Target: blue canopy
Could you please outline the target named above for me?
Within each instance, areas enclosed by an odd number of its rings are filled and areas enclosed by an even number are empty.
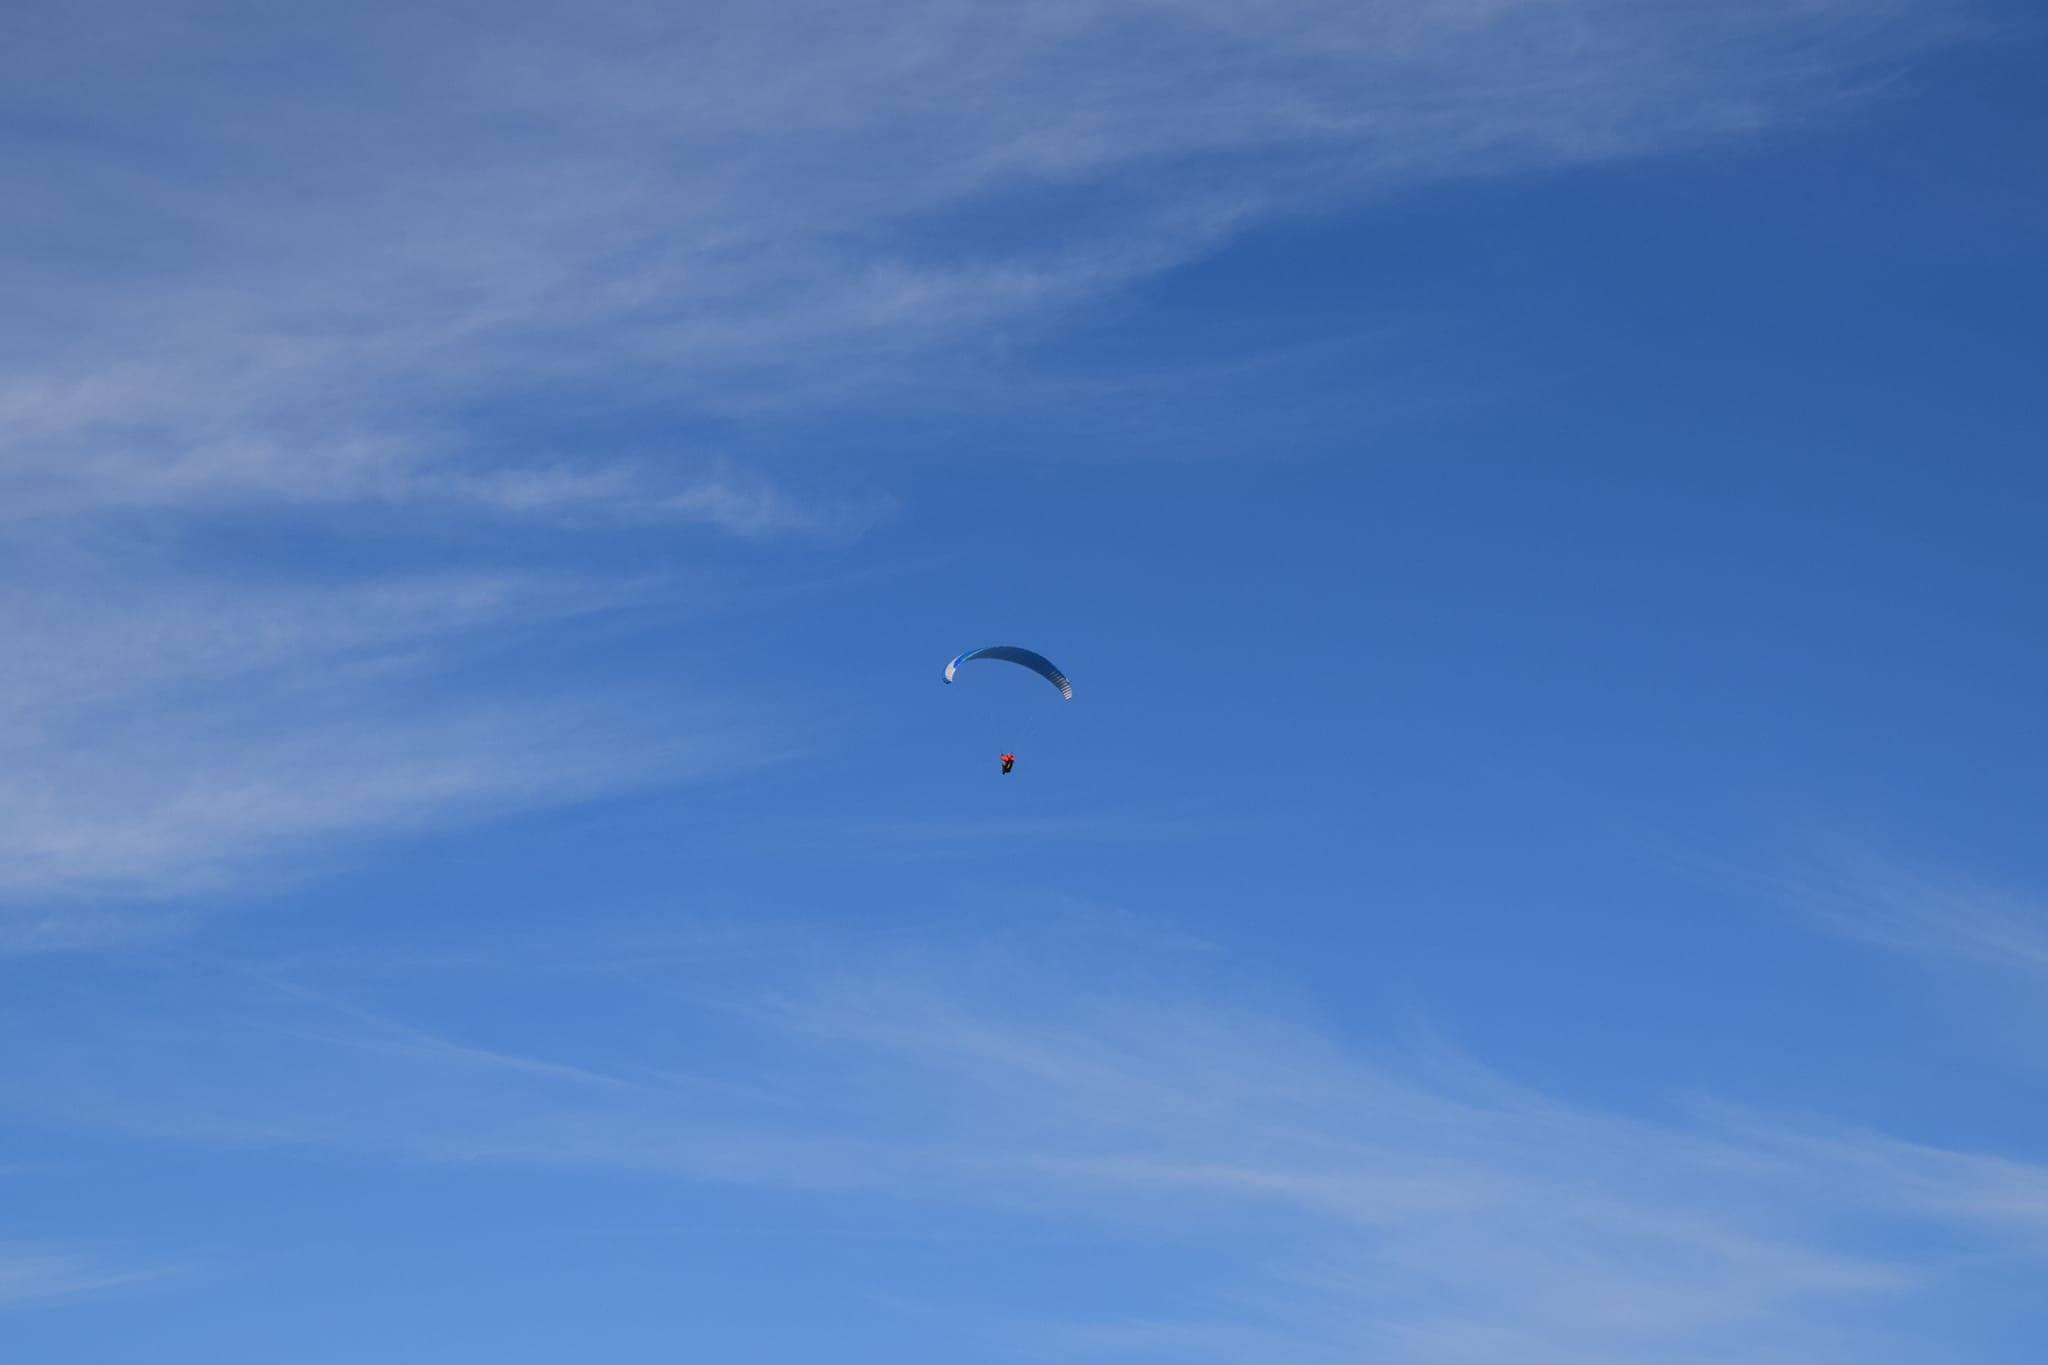
[[[1039,674],[1056,687],[1065,699],[1071,700],[1073,695],[1072,685],[1066,676],[1045,657],[1030,650],[1015,646],[999,645],[970,650],[956,657],[945,668],[944,681],[949,684],[955,681],[956,670],[967,661],[981,659],[1001,660],[1018,664]]]

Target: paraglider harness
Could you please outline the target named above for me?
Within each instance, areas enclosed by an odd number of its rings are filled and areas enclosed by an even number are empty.
[[[1015,759],[1013,754],[1006,752],[1000,755],[1001,768],[1002,774],[1009,774],[1012,770]]]

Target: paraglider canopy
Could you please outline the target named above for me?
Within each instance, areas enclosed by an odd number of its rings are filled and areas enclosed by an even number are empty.
[[[1015,646],[999,645],[970,650],[956,657],[945,668],[944,681],[949,684],[955,681],[956,670],[968,661],[985,659],[1007,661],[1030,669],[1046,679],[1069,701],[1073,696],[1072,685],[1066,676],[1045,657],[1030,650]]]

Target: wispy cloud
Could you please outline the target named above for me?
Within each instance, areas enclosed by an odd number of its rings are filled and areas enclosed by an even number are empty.
[[[62,1303],[119,1289],[159,1277],[164,1272],[115,1268],[100,1258],[77,1250],[34,1243],[0,1242],[0,1311],[18,1310]]]
[[[25,949],[95,942],[164,924],[46,900],[87,891],[149,897],[216,887],[230,874],[261,879],[287,855],[305,856],[332,837],[433,827],[454,819],[588,797],[624,785],[728,768],[749,750],[748,722],[730,708],[574,676],[534,682],[514,663],[602,617],[687,593],[674,584],[565,575],[449,573],[363,580],[211,584],[188,577],[114,582],[94,569],[75,576],[47,570],[0,592],[0,609],[18,646],[0,666],[0,898],[18,902],[0,918],[0,948]]]
[[[1019,1330],[1060,1355],[1162,1354],[1189,1360],[1594,1361],[1911,1360],[1925,1353],[1891,1310],[1941,1317],[1965,1266],[2036,1264],[2048,1254],[2048,1171],[2028,1160],[1729,1112],[1628,1116],[1540,1095],[1435,1044],[1361,1053],[1311,1023],[1103,965],[1078,973],[1055,946],[1041,975],[1009,952],[835,953],[832,967],[772,966],[737,939],[644,957],[547,954],[557,1011],[538,1033],[515,1010],[489,1023],[473,1012],[459,1035],[363,1009],[330,982],[316,990],[269,975],[182,982],[215,1003],[172,1036],[103,1006],[52,1022],[0,1067],[0,1095],[14,1112],[189,1141],[344,1145],[411,1159],[616,1167],[664,1177],[856,1192],[1026,1219],[1175,1248],[1175,1303],[1113,1321],[1040,1322]]]
[[[742,754],[729,728],[699,722],[693,744],[663,730],[683,724],[679,709],[640,691],[479,704],[443,697],[411,715],[316,704],[275,708],[261,717],[206,709],[155,713],[146,725],[129,725],[88,744],[45,745],[8,755],[18,766],[0,785],[0,893],[94,891],[157,896],[216,887],[231,873],[257,874],[321,836],[428,829],[456,819],[563,803],[729,763]]]
[[[11,243],[0,416],[9,504],[435,496],[524,511],[607,498],[745,529],[763,520],[693,479],[690,440],[629,479],[603,469],[603,439],[557,426],[503,456],[456,416],[493,397],[740,412],[858,398],[877,384],[921,384],[959,340],[1036,323],[1204,252],[1256,219],[1431,179],[1647,153],[1811,117],[1854,95],[1864,74],[1938,36],[1951,11],[1931,0],[1749,0],[1709,7],[1588,0],[1366,4],[983,5],[937,1],[847,13],[828,6],[512,6],[479,33],[460,9],[370,5],[312,23],[259,6],[198,11],[114,3],[18,8],[1,68],[13,113],[0,229]]]
[[[1835,932],[1865,943],[1925,959],[1972,964],[2034,978],[2048,978],[2048,904],[1967,876],[1932,876],[1894,861],[1865,855],[1840,858],[1812,874],[1768,879],[1768,886]]]

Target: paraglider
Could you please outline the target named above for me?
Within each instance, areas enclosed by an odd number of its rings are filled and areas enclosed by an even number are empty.
[[[946,666],[944,676],[946,683],[952,684],[959,666],[969,661],[985,659],[1012,662],[1036,672],[1057,688],[1065,699],[1071,700],[1073,696],[1072,685],[1066,676],[1045,657],[1030,650],[1014,646],[999,645],[970,650],[956,657]]]
[[[996,660],[1017,664],[1041,676],[1058,690],[1063,699],[1071,700],[1073,696],[1072,684],[1064,673],[1043,656],[1033,651],[1016,646],[998,645],[967,651],[946,664],[943,680],[950,685],[955,681],[957,672],[964,663],[977,660]],[[1001,774],[1008,775],[1013,771],[1015,754],[1006,750],[999,755]]]

